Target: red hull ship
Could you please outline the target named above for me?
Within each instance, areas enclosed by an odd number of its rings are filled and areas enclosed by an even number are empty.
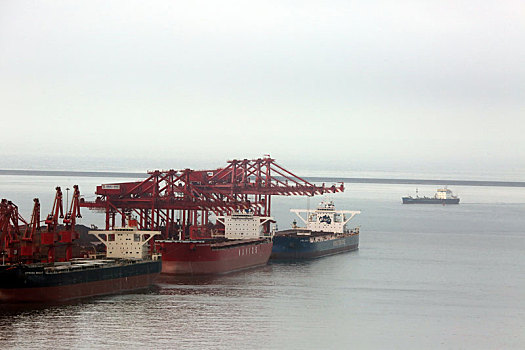
[[[223,168],[200,170],[183,169],[179,170],[152,171],[147,178],[141,181],[97,185],[96,201],[81,201],[80,206],[105,212],[106,231],[114,227],[119,216],[123,220],[129,214],[137,217],[139,228],[143,230],[160,230],[163,237],[155,242],[162,255],[162,272],[168,274],[183,274],[187,275],[224,273],[266,264],[271,254],[271,203],[273,195],[294,195],[311,196],[345,191],[343,184],[336,186],[315,185],[293,174],[279,165],[268,155],[263,158],[254,159],[232,160]],[[236,222],[235,216],[245,215]],[[216,217],[216,224],[210,221]]]
[[[162,273],[174,275],[191,275],[220,274],[263,265],[268,262],[273,247],[269,226],[270,222],[274,222],[272,217],[255,216],[251,210],[243,210],[224,216],[217,216],[217,222],[214,228],[206,227],[190,230],[190,236],[209,236],[204,239],[182,240],[165,240],[157,241],[157,246],[162,254],[163,267]]]
[[[192,241],[188,240],[182,241],[177,241],[167,240],[157,241],[157,245],[162,254],[162,273],[173,275],[186,275],[219,274],[230,272],[263,265],[267,263],[272,251],[272,241],[268,238],[262,238],[260,239],[251,239],[235,241]]]

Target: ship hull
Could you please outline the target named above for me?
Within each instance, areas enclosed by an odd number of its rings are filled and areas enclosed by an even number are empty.
[[[418,198],[404,197],[402,198],[403,204],[459,204],[460,199],[458,198],[436,199],[438,198]]]
[[[23,265],[1,266],[0,275],[0,301],[7,302],[49,302],[64,301],[81,298],[111,294],[141,289],[150,286],[159,275],[161,268],[161,260],[157,261],[146,261],[127,264],[115,264],[111,266],[75,271],[47,273],[42,266]]]
[[[189,241],[158,241],[156,242],[162,254],[162,273],[172,275],[202,275],[221,274],[259,266],[266,265],[269,259],[272,249],[272,241],[269,239],[253,239],[251,240],[234,240],[223,242]]]
[[[359,234],[348,234],[316,233],[314,232],[312,236],[299,235],[288,233],[277,234],[273,239],[274,245],[272,250],[271,259],[278,260],[311,259],[341,253],[358,249],[359,241]]]

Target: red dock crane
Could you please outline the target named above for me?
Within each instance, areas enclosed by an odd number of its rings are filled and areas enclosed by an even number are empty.
[[[48,262],[55,262],[55,248],[56,244],[59,240],[58,235],[59,218],[63,218],[63,207],[62,192],[60,187],[55,187],[56,192],[51,212],[47,217],[45,221],[47,228],[46,232],[41,232],[41,244],[48,247],[47,258]]]
[[[115,227],[116,216],[120,214],[122,225],[131,214],[137,216],[139,229],[161,230],[165,238],[181,232],[188,234],[191,228],[206,230],[210,225],[209,220],[210,214],[219,215],[227,215],[236,210],[250,209],[256,215],[271,216],[271,196],[276,195],[295,195],[310,196],[344,191],[344,184],[328,186],[313,184],[295,175],[278,164],[270,156],[256,159],[230,160],[225,167],[211,170],[193,170],[189,169],[164,171],[156,170],[148,173],[148,177],[142,181],[98,185],[96,191],[97,197],[95,201],[80,201],[80,206],[105,212],[107,230]]]
[[[2,256],[2,262],[3,264],[7,258],[7,261],[14,261],[18,254],[19,249],[20,237],[19,220],[24,224],[27,224],[19,214],[18,211],[18,207],[13,203],[3,198],[0,203],[0,239],[1,249],[0,253]]]
[[[60,187],[56,187],[56,193],[52,211],[47,217],[45,221],[47,228],[43,233],[40,226],[40,214],[41,206],[38,198],[34,198],[34,204],[31,219],[28,223],[19,213],[17,205],[3,198],[0,205],[0,253],[2,257],[2,263],[16,263],[20,262],[29,263],[43,260],[49,262],[55,262],[55,249],[58,244],[65,246],[65,261],[72,260],[72,241],[79,238],[79,234],[75,230],[76,218],[80,218],[80,190],[75,184],[71,205],[63,221],[64,225],[62,231],[58,220],[63,217],[62,193]],[[43,246],[47,248],[47,259],[41,259],[40,255]]]
[[[9,263],[26,262],[33,262],[34,258],[34,253],[38,253],[38,248],[34,241],[35,236],[40,226],[40,205],[39,200],[35,197],[31,221],[28,223],[19,213],[17,205],[6,199],[2,199],[0,205],[0,244],[2,259],[2,263],[9,262]]]
[[[33,262],[35,253],[39,253],[39,244],[34,241],[37,235],[40,230],[40,203],[38,198],[34,198],[34,204],[30,222],[26,224],[24,232],[21,238],[21,251],[20,251],[22,259],[26,262]]]
[[[80,235],[75,230],[76,218],[81,218],[79,201],[80,203],[80,193],[78,185],[73,186],[74,191],[69,208],[64,218],[63,209],[63,195],[60,187],[56,187],[56,193],[51,213],[47,217],[45,221],[47,228],[47,232],[42,232],[41,236],[42,245],[46,245],[48,247],[47,260],[49,262],[54,262],[56,258],[55,255],[55,249],[58,243],[62,243],[66,245],[65,258],[66,261],[71,260],[72,256],[72,245],[73,240],[78,239]],[[59,231],[59,219],[63,217],[64,229],[65,230]]]
[[[79,233],[75,230],[76,220],[78,218],[82,218],[79,205],[80,199],[80,193],[78,185],[74,185],[73,188],[74,189],[73,194],[69,208],[65,216],[63,221],[65,229],[59,233],[60,238],[60,242],[66,244],[66,249],[65,260],[68,261],[72,259],[72,245],[72,241],[79,238]]]

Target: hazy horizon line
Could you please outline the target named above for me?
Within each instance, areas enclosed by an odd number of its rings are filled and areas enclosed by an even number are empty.
[[[390,184],[436,185],[441,186],[453,185],[470,186],[507,187],[525,187],[525,181],[509,181],[487,180],[469,180],[447,179],[428,179],[406,178],[385,178],[363,177],[349,177],[327,176],[303,176],[302,178],[308,182],[357,183]],[[48,170],[16,170],[0,169],[0,175],[23,176],[68,176],[91,177],[110,177],[141,178],[146,179],[149,175],[148,173],[101,171],[70,171]],[[279,175],[275,177],[281,178]]]

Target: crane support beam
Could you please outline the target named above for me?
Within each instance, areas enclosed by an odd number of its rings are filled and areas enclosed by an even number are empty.
[[[148,172],[149,176],[142,181],[106,184],[99,185],[96,189],[97,198],[93,201],[80,200],[79,207],[106,211],[106,230],[114,226],[115,219],[109,220],[117,213],[123,216],[133,212],[140,214],[139,229],[163,229],[164,236],[170,235],[168,231],[179,230],[189,225],[205,226],[209,224],[209,213],[218,216],[226,215],[240,209],[250,209],[258,216],[271,216],[271,197],[275,195],[288,196],[312,196],[345,191],[342,183],[328,186],[311,183],[296,175],[277,164],[273,158],[267,156],[262,158],[254,159],[231,160],[223,167],[209,170],[171,169],[166,171],[156,170]]]

